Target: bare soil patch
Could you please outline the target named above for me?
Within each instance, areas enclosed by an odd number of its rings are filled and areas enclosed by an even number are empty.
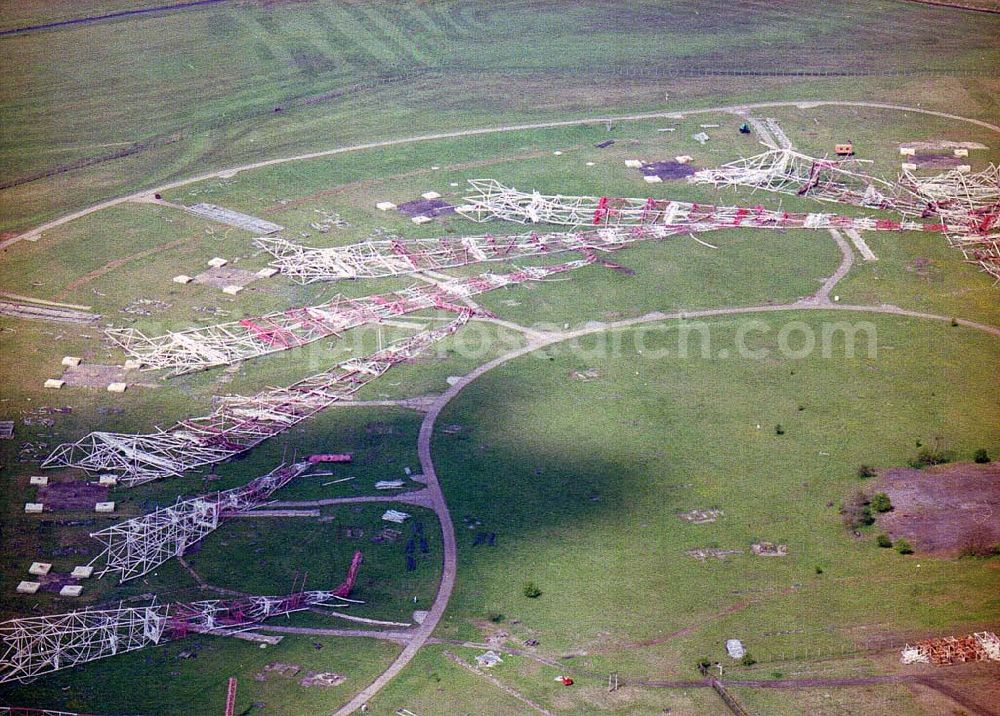
[[[112,383],[128,382],[126,378],[127,372],[119,366],[84,363],[80,365],[66,368],[62,376],[67,386],[105,388]]]
[[[196,283],[221,288],[232,285],[241,286],[246,286],[258,278],[254,272],[227,266],[222,267],[214,267],[195,276],[193,280]]]
[[[892,539],[904,537],[920,552],[950,556],[957,555],[971,539],[980,540],[991,544],[1000,543],[1000,463],[989,464],[961,463],[933,467],[925,469],[899,468],[882,471],[878,481],[879,488],[888,494],[894,509],[878,517],[878,524]]]
[[[910,157],[910,160],[921,168],[936,169],[949,169],[967,163],[969,159],[957,157],[952,154],[948,155],[938,154],[927,154]]]
[[[47,508],[57,510],[72,510],[85,509],[93,511],[95,503],[106,501],[109,488],[91,483],[70,481],[53,483],[38,488],[38,502],[44,503]]]

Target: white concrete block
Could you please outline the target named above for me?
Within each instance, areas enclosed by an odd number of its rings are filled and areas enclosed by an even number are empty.
[[[62,365],[68,367],[74,367],[79,366],[82,361],[81,357],[69,356],[63,356],[61,363]]]
[[[43,503],[34,503],[30,502],[25,504],[24,511],[27,514],[37,514],[42,513],[44,508]]]
[[[44,486],[48,484],[48,476],[30,476],[29,479],[29,484],[36,486]]]
[[[47,379],[44,383],[44,388],[55,389],[60,389],[65,385],[65,381],[60,379]]]
[[[589,167],[595,166],[595,162],[586,162],[586,164],[585,165]]]
[[[115,508],[115,502],[111,501],[112,502],[99,502],[95,504],[95,512],[100,513],[110,513],[114,512]]]
[[[93,575],[94,568],[93,566],[85,565],[76,566],[71,573],[71,577],[79,579],[84,579],[89,578]]]
[[[969,150],[964,148],[955,148],[954,151],[954,157],[969,157]]]
[[[39,589],[41,585],[37,582],[25,581],[20,581],[16,589],[17,593],[26,594],[35,594]]]
[[[59,596],[65,597],[78,597],[82,593],[83,587],[80,585],[65,585],[60,589]]]
[[[960,172],[965,173],[971,172],[971,166],[969,165],[960,165],[956,167],[956,171]]]
[[[29,574],[37,576],[42,576],[47,575],[50,571],[52,566],[51,563],[33,562],[29,568]]]
[[[387,201],[376,202],[376,208],[382,211],[388,211],[396,208],[396,204],[393,203],[393,202]]]
[[[553,151],[553,155],[556,156],[560,156],[564,153],[561,151],[555,150],[557,151]]]
[[[117,485],[117,476],[112,474],[106,474],[98,476],[98,484],[101,486],[105,486],[112,487]]]
[[[267,267],[259,270],[255,273],[256,276],[262,278],[269,278],[274,276],[279,273],[279,269],[272,267]]]
[[[681,155],[674,157],[675,161],[681,164],[686,164],[692,161],[693,157],[689,155]]]
[[[219,257],[214,257],[208,261],[208,266],[215,268],[220,268],[230,263],[226,259]]]
[[[899,152],[901,156],[915,156],[916,151],[915,148],[909,147],[900,147]]]
[[[648,183],[661,183],[663,179],[657,175],[646,175],[642,178]]]
[[[124,364],[124,369],[127,371],[140,369],[142,365],[141,361],[133,359],[127,359]]]
[[[917,165],[913,163],[903,163],[901,166],[901,170],[914,171],[917,169]]]
[[[626,168],[639,168],[643,165],[642,160],[630,159],[624,161]]]
[[[428,191],[421,194],[422,198],[429,200],[440,198],[441,196],[440,194],[434,191]]]
[[[458,187],[460,183],[456,182],[450,182],[449,185],[451,187]]]
[[[193,281],[193,277],[187,275],[181,274],[173,277],[172,282],[179,284],[187,284]]]
[[[431,217],[425,216],[416,216],[411,218],[412,222],[419,225],[427,223],[433,220]]]
[[[222,290],[222,292],[228,295],[236,295],[242,291],[244,287],[237,285],[226,285]]]
[[[121,382],[117,382],[107,385],[107,391],[113,393],[124,393],[127,389],[127,383]]]

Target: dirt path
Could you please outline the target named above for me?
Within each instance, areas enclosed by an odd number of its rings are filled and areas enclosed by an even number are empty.
[[[33,229],[0,242],[1,250],[21,240],[37,240],[44,232],[101,210],[170,190],[213,178],[228,178],[240,172],[297,161],[326,157],[351,152],[436,140],[489,134],[626,121],[637,121],[649,119],[682,118],[689,115],[725,112],[732,112],[775,107],[791,107],[810,108],[824,106],[862,107],[916,113],[973,124],[1000,134],[1000,126],[980,120],[943,112],[887,103],[855,101],[835,101],[792,100],[788,101],[755,103],[622,115],[499,126],[420,135],[372,142],[256,162],[182,179],[150,189],[107,200],[48,222]]]
[[[66,285],[56,296],[57,301],[71,296],[72,292],[89,282],[127,263],[154,255],[158,253],[178,247],[191,240],[190,236],[157,246],[135,254],[111,261],[103,266],[90,272]]]
[[[302,508],[364,503],[387,503],[396,502],[423,506],[434,509],[433,496],[425,489],[415,490],[415,491],[390,494],[345,497],[314,500],[292,501],[279,501],[268,503],[267,507],[282,508]]]
[[[4,30],[0,31],[0,37],[78,25],[89,24],[132,16],[174,11],[222,3],[228,0],[191,0],[184,2],[148,7],[69,19]]]
[[[997,711],[970,699],[964,694],[938,679],[930,676],[919,676],[917,682],[945,696],[961,706],[969,712],[978,716],[1000,716],[1000,711]]]

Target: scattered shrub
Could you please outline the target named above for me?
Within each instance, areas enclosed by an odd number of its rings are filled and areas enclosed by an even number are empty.
[[[877,536],[876,541],[877,546],[881,548],[890,548],[894,545],[892,541],[887,534],[883,533]]]
[[[534,582],[530,581],[524,584],[523,590],[524,596],[532,599],[537,598],[542,595],[542,591]]]
[[[756,659],[755,659],[748,650],[741,659],[741,664],[747,667],[751,666],[757,663]]]
[[[772,671],[771,673],[771,677],[775,679],[782,679],[784,675],[783,672],[779,671]]]
[[[915,458],[910,461],[910,466],[919,469],[929,466],[947,463],[951,461],[951,456],[944,451],[938,448],[925,447],[919,450]]]
[[[892,510],[893,508],[889,496],[883,492],[878,492],[870,499],[870,508],[879,513],[884,513]]]
[[[875,468],[867,464],[860,464],[857,470],[857,474],[858,478],[863,479],[871,478],[876,476],[877,472]]]
[[[988,452],[985,448],[979,448],[974,454],[974,462],[978,464],[986,464],[991,462],[991,458]]]
[[[823,569],[820,565],[816,565],[815,568],[815,574],[820,575],[824,573]]]
[[[503,622],[506,618],[504,614],[497,612],[490,612],[489,616],[489,620],[494,623],[499,623]]]
[[[843,523],[848,529],[855,530],[861,527],[873,524],[874,520],[869,503],[868,499],[863,492],[859,490],[852,497],[847,500],[841,508],[840,512],[843,517]]]
[[[896,540],[895,547],[896,550],[899,554],[904,555],[913,554],[914,551],[913,548],[907,540],[903,539]]]
[[[781,424],[777,424],[775,427],[775,434],[780,436],[785,434],[785,431]]]

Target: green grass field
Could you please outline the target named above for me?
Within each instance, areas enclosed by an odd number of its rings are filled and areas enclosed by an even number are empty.
[[[942,317],[935,321],[859,312],[800,311],[660,322],[559,342],[499,366],[461,391],[436,421],[432,453],[456,530],[459,578],[434,640],[370,703],[370,714],[517,714],[531,712],[524,698],[556,714],[726,714],[726,706],[706,684],[666,687],[635,682],[696,681],[698,659],[723,660],[725,639],[741,638],[759,663],[745,667],[725,658],[729,680],[860,677],[900,673],[895,648],[905,639],[997,627],[1000,560],[901,555],[875,546],[876,527],[847,531],[837,508],[861,487],[857,465],[901,466],[924,445],[941,445],[962,462],[980,448],[1000,456],[996,336],[946,319],[1000,326],[996,286],[934,233],[865,233],[878,262],[859,259],[834,290],[841,304],[893,305]],[[119,1],[0,2],[0,239],[109,198],[247,163],[363,143],[482,127],[792,100],[864,100],[944,111],[996,124],[1000,17],[893,0],[863,3],[571,2],[226,2],[11,34],[4,31],[162,4]],[[236,297],[171,277],[198,274],[215,255],[254,272],[268,262],[249,234],[164,205],[128,202],[86,215],[0,252],[0,291],[92,307],[102,318],[91,327],[0,317],[0,420],[15,420],[15,439],[0,444],[0,618],[37,615],[93,606],[216,598],[197,584],[264,595],[337,585],[356,549],[365,556],[348,615],[407,623],[433,602],[442,573],[442,533],[433,511],[397,503],[323,506],[320,518],[233,518],[187,554],[130,583],[91,579],[79,599],[14,594],[31,561],[49,561],[61,573],[97,554],[88,532],[190,496],[240,485],[295,457],[317,452],[352,452],[353,462],[287,485],[274,499],[296,501],[375,494],[375,482],[420,471],[416,440],[424,414],[400,406],[334,407],[216,469],[111,492],[113,517],[82,510],[23,515],[38,463],[19,457],[27,444],[40,456],[93,430],[147,433],[210,411],[216,397],[285,385],[414,332],[398,324],[360,329],[239,365],[168,379],[150,372],[121,396],[96,388],[42,389],[66,355],[117,365],[125,356],[102,337],[105,326],[134,327],[150,335],[417,285],[415,277],[300,285],[279,277],[254,282]],[[733,112],[710,113],[454,136],[295,161],[182,184],[161,193],[172,204],[215,203],[283,224],[286,238],[311,246],[347,245],[386,231],[411,238],[521,232],[525,227],[445,216],[420,227],[374,203],[408,201],[431,189],[460,204],[469,179],[486,178],[544,193],[647,197],[860,215],[890,215],[785,195],[714,190],[681,182],[647,184],[624,161],[690,155],[699,169],[763,151]],[[195,637],[0,689],[0,703],[101,713],[187,714],[221,712],[227,677],[239,677],[237,714],[332,713],[388,666],[402,647],[376,639],[298,634],[269,647],[218,637]],[[478,304],[516,325],[556,332],[661,312],[791,303],[816,291],[843,259],[827,232],[735,229],[673,238],[608,255],[636,275],[595,267],[477,297]],[[893,108],[804,105],[768,108],[802,152],[820,157],[848,138],[876,176],[896,177],[901,143],[941,139],[983,143],[968,159],[975,171],[1000,161],[998,134],[985,127]],[[516,328],[475,320],[431,351],[362,389],[360,401],[441,395],[455,377],[526,343]],[[752,714],[935,713],[951,703],[909,683],[793,690],[732,687]],[[490,640],[522,651],[484,675],[464,669]],[[838,338],[823,355],[823,331],[846,322],[870,335],[849,356]],[[386,506],[414,514],[398,541],[374,541]],[[273,623],[315,629],[367,627],[315,613],[299,613]],[[347,682],[331,689],[298,685],[306,671],[342,673]],[[818,337],[820,348],[795,358],[777,342],[791,329],[793,350],[804,333]],[[407,571],[405,546],[420,521],[429,545]],[[764,540],[788,546],[787,557],[754,557],[749,546]],[[24,423],[41,406],[70,406],[49,425]],[[351,225],[317,233],[316,212],[336,212]],[[456,268],[462,276],[562,258]],[[690,524],[680,514],[697,509],[724,513],[710,524]],[[300,666],[300,676],[258,675],[273,661]],[[406,320],[436,326],[451,315],[425,311]],[[121,311],[139,301],[160,301],[147,316]],[[963,668],[958,686],[994,673]],[[54,481],[82,479],[82,471],[48,471]],[[700,562],[689,550],[735,550]],[[743,334],[763,358],[740,357]],[[607,674],[619,673],[625,688],[609,694]],[[702,146],[690,139],[705,123],[712,140]],[[525,597],[527,580],[543,593]]]

